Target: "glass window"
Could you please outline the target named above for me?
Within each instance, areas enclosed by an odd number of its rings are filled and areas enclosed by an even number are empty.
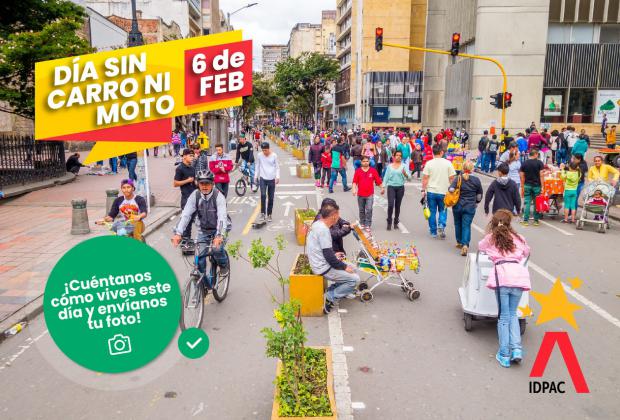
[[[419,106],[417,105],[410,105],[406,107],[405,114],[405,118],[404,123],[418,122],[420,121],[419,110]]]
[[[389,86],[389,91],[390,95],[401,95],[401,97],[404,93],[404,85],[400,82],[392,81]]]
[[[578,44],[582,44],[593,43],[594,37],[594,24],[576,24],[572,26],[571,39],[571,43]]]
[[[602,25],[600,31],[600,43],[620,43],[620,25]]]
[[[592,123],[593,119],[593,113],[595,94],[595,89],[571,89],[570,94],[568,108],[568,122],[575,123]]]
[[[403,119],[403,106],[401,105],[392,105],[394,106],[389,106],[389,122],[401,123]]]
[[[549,22],[548,29],[547,44],[561,44],[570,43],[570,25],[563,24],[557,23],[558,24],[550,23]]]

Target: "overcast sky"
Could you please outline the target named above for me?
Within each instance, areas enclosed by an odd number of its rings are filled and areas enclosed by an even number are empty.
[[[230,17],[233,28],[243,30],[243,39],[253,39],[254,59],[254,69],[258,71],[261,67],[262,49],[262,44],[287,44],[291,29],[297,23],[321,23],[321,10],[336,10],[336,0],[228,0],[220,0],[220,8],[226,13],[230,13],[250,3],[258,2],[258,5],[243,10]]]

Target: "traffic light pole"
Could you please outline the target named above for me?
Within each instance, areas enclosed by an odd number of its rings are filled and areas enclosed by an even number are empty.
[[[503,87],[502,92],[507,92],[507,77],[504,69],[501,63],[494,58],[469,54],[460,53],[456,54],[461,57],[482,60],[492,62],[499,68],[503,78]],[[403,45],[385,42],[381,45],[390,47],[433,53],[445,55],[452,55],[450,51],[446,51],[428,48],[407,46]],[[500,138],[503,138],[503,134],[505,129],[506,115],[505,99],[503,94],[502,97],[501,129]]]

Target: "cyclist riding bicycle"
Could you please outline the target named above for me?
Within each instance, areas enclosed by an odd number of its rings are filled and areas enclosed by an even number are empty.
[[[246,138],[243,133],[239,139],[239,143],[236,150],[235,164],[241,166],[241,171],[249,176],[251,187],[254,191],[254,163],[255,161],[253,151],[253,146]],[[241,158],[241,162],[239,162]]]
[[[209,171],[197,171],[196,180],[199,188],[190,195],[182,212],[179,222],[174,230],[175,234],[172,239],[173,246],[178,246],[181,241],[183,232],[195,213],[196,217],[196,222],[198,229],[197,242],[212,246],[211,254],[220,270],[220,276],[226,276],[229,269],[229,261],[224,249],[227,234],[231,227],[231,221],[227,214],[226,200],[224,196],[214,185],[214,175]],[[207,249],[199,253],[198,269],[204,276],[206,267]],[[208,283],[206,287],[213,287]]]

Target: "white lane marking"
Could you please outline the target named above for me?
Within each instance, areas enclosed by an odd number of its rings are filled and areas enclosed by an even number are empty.
[[[0,366],[0,371],[8,367],[28,349],[37,341],[43,337],[44,335],[48,334],[48,330],[45,330],[38,336],[34,338],[30,337],[27,338],[24,345],[20,345],[20,350],[11,356]],[[4,357],[3,360],[4,362]]]
[[[291,206],[295,205],[294,204],[294,203],[288,201],[284,203],[281,205],[285,206],[284,217],[286,217],[289,215]]]
[[[296,174],[296,168],[295,166],[291,166],[290,168],[289,166],[290,174],[291,176],[295,176]]]
[[[364,403],[362,402],[352,402],[352,407],[353,409],[358,410],[365,409],[366,407]]]
[[[330,338],[330,344],[333,355],[333,363],[334,389],[337,408],[339,415],[344,417],[351,413],[353,406],[351,402],[351,393],[348,380],[348,368],[346,360],[346,356],[343,350],[343,333],[340,315],[340,311],[330,311],[328,318],[328,326]]]
[[[575,291],[563,282],[562,283],[565,291],[593,311],[604,319],[608,321],[613,325],[620,328],[620,320],[614,317],[596,304],[577,292]],[[552,283],[554,283],[558,277],[552,275],[536,264],[530,259],[529,264],[530,267]],[[477,225],[472,224],[473,228],[484,235],[485,231]]]
[[[343,346],[343,351],[346,352],[352,352],[354,351],[354,347],[352,346]]]
[[[574,233],[569,232],[554,225],[549,223],[542,220],[540,220],[540,224],[541,223],[554,229],[567,236],[574,236]]]
[[[316,191],[276,191],[275,194],[276,196],[281,195],[292,195],[290,194],[299,195],[309,195],[316,194]]]
[[[348,310],[346,309],[338,309],[338,312],[341,313],[348,313]]]
[[[309,183],[304,183],[306,184],[277,184],[278,188],[287,187],[310,187],[314,188],[317,187],[313,184]]]
[[[401,232],[401,233],[405,234],[409,234],[410,233],[402,222],[399,222],[398,227]]]
[[[174,215],[169,218],[170,221],[174,220],[176,216],[174,216]]]
[[[374,197],[373,203],[373,207],[378,207],[382,208],[387,214],[387,199],[382,196],[375,194]],[[399,223],[398,227],[402,234],[408,234],[410,233],[406,227],[402,222],[399,222]]]

